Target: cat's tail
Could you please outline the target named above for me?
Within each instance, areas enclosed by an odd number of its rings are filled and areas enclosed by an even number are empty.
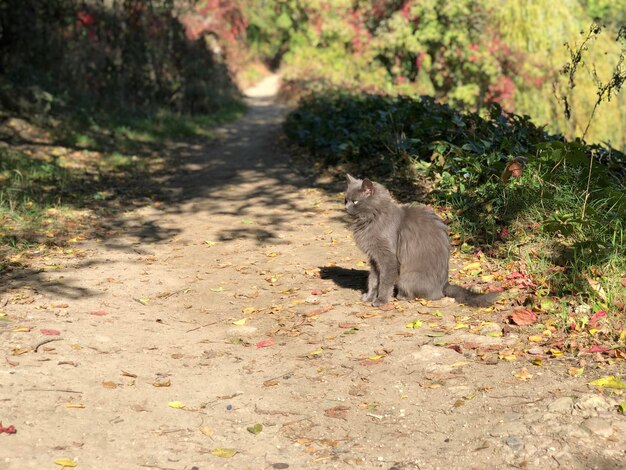
[[[473,292],[463,287],[454,284],[446,283],[443,289],[444,296],[455,298],[454,299],[458,302],[474,307],[486,307],[492,304],[498,296],[496,292],[481,294]]]

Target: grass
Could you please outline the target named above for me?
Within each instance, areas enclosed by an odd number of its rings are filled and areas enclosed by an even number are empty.
[[[213,138],[215,125],[236,119],[246,110],[242,103],[234,102],[212,115],[180,116],[164,110],[153,114],[90,114],[84,111],[54,118],[36,119],[32,123],[4,115],[5,122],[17,122],[18,136],[13,135],[8,147],[0,148],[0,271],[19,260],[25,251],[38,247],[64,246],[78,235],[99,230],[91,217],[95,213],[108,213],[126,208],[131,203],[158,199],[159,185],[154,178],[156,172],[171,171],[178,163],[175,157],[163,150],[172,141]]]

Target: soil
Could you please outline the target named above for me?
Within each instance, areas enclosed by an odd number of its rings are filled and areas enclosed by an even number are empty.
[[[493,309],[470,309],[447,299],[434,302],[396,301],[385,311],[359,301],[368,270],[363,256],[356,248],[343,218],[342,182],[316,180],[289,158],[280,142],[281,124],[287,109],[274,101],[278,80],[273,76],[247,92],[251,110],[240,120],[220,128],[218,140],[180,144],[181,169],[161,183],[169,198],[112,220],[108,239],[79,241],[62,252],[42,258],[37,269],[11,271],[0,287],[0,329],[0,349],[5,359],[0,371],[0,418],[4,427],[14,425],[16,434],[0,433],[0,469],[58,469],[66,458],[80,469],[236,469],[293,468],[475,469],[511,468],[626,469],[626,418],[615,410],[623,396],[588,385],[590,375],[571,377],[572,358],[546,353],[534,364],[522,329],[506,324],[506,302]],[[457,268],[477,260],[455,256],[453,263]],[[602,366],[595,377],[612,373],[611,365]]]

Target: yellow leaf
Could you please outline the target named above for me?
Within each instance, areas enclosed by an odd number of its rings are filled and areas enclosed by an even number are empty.
[[[486,332],[485,336],[494,337],[500,337],[504,334],[500,331],[492,331],[487,333]]]
[[[82,409],[86,407],[84,404],[80,403],[66,403],[65,406],[67,408],[73,408]]]
[[[584,371],[584,367],[577,368],[575,367],[570,367],[568,370],[568,374],[573,377],[581,377]]]
[[[318,349],[318,350],[313,351],[307,354],[306,356],[310,358],[312,358],[323,354],[323,350],[322,349]]]
[[[555,349],[550,349],[550,353],[551,353],[553,357],[559,357],[563,356],[563,352],[559,350]]]
[[[626,330],[622,330],[620,334],[619,339],[621,341],[626,341]]]
[[[458,361],[453,363],[449,366],[454,367],[460,367],[466,365],[470,363],[469,361]]]
[[[405,325],[406,328],[417,329],[421,328],[422,324],[423,323],[419,320],[415,320],[412,322],[410,322],[406,324]]]
[[[494,275],[483,275],[482,277],[481,275],[481,280],[484,282],[490,282],[494,280]]]
[[[242,312],[247,315],[260,311],[260,309],[256,307],[246,307],[242,309]]]
[[[536,358],[532,360],[531,363],[536,366],[543,366],[543,362],[541,358]]]
[[[517,360],[517,356],[514,354],[510,354],[508,355],[499,356],[501,357],[499,358],[505,361],[513,361]]]
[[[589,334],[593,336],[593,335],[597,334],[598,330],[599,329],[592,328],[590,329],[589,330]]]
[[[232,322],[234,325],[241,326],[245,325],[246,321],[246,318],[243,318]]]
[[[356,266],[361,267],[363,267],[367,265],[367,263],[363,261],[360,261],[356,263]]]
[[[369,360],[376,361],[381,359],[385,356],[381,355],[376,355],[368,357]]]
[[[17,326],[10,330],[12,332],[30,332],[32,329],[32,327],[30,326]]]
[[[531,342],[539,343],[543,341],[543,336],[541,335],[532,335],[528,337],[528,340]]]
[[[533,375],[529,373],[526,367],[523,368],[517,371],[512,371],[512,375],[519,379],[519,380],[526,381],[532,378],[534,376]]]
[[[264,254],[267,255],[265,256],[272,258],[277,256],[280,254],[277,252],[268,252]]]
[[[218,242],[206,240],[204,243],[210,247],[215,246]]]
[[[152,385],[155,387],[170,387],[171,385],[171,380],[169,379],[164,379],[166,380],[155,381]]]
[[[230,458],[234,456],[237,452],[237,450],[236,449],[226,448],[216,448],[211,451],[211,454],[217,457],[226,458]]]
[[[76,467],[77,463],[73,460],[68,458],[59,458],[54,461],[55,464],[64,467]]]
[[[469,328],[469,325],[462,323],[457,323],[454,327],[455,330],[461,329],[465,329]]]
[[[144,298],[139,298],[135,299],[135,300],[143,305],[147,305],[150,301],[150,299],[146,297],[142,297]]]
[[[437,317],[443,317],[443,313],[439,311],[435,311],[430,314]]]
[[[208,426],[203,426],[199,428],[200,432],[201,432],[208,437],[212,437],[213,436],[215,431],[210,427]]]
[[[620,389],[626,389],[626,382],[619,379],[614,376],[606,376],[591,382],[588,384],[602,387]]]
[[[168,403],[168,406],[175,409],[182,409],[186,407],[187,406],[183,403],[178,401],[173,401]]]
[[[472,263],[471,263],[462,268],[463,271],[467,271],[480,270],[481,266],[480,267],[480,262],[474,262]]]

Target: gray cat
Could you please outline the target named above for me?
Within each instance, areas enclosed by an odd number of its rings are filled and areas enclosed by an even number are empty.
[[[368,179],[359,180],[347,175],[348,184],[345,195],[345,206],[350,218],[350,223],[357,246],[368,256],[371,268],[368,280],[368,289],[361,299],[379,307],[388,303],[396,286],[398,299],[413,299],[417,297],[434,300],[447,296],[470,306],[483,307],[492,303],[497,294],[479,294],[448,282],[448,262],[451,248],[446,225],[436,214],[427,208],[402,205],[398,204],[383,186]]]

